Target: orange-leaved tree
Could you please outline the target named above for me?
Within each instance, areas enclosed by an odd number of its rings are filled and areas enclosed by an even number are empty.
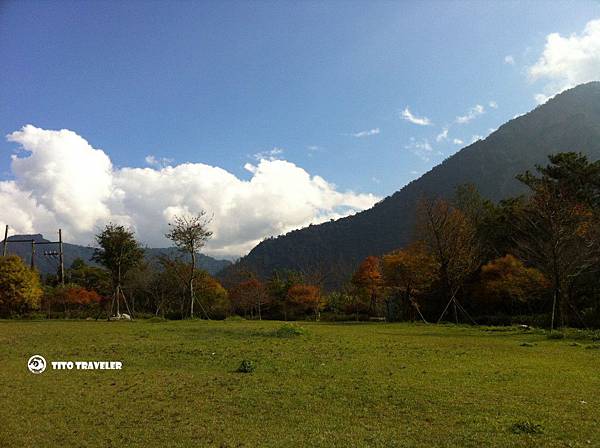
[[[317,286],[304,284],[297,284],[290,287],[287,294],[287,300],[292,307],[299,313],[308,314],[313,314],[317,320],[320,312],[323,307],[324,307],[325,303],[320,290]]]
[[[537,297],[552,286],[551,282],[537,269],[525,266],[523,262],[511,254],[493,260],[483,266],[481,270],[481,281],[482,293],[480,296],[484,298],[486,302],[496,306],[508,303],[511,312],[515,305],[524,303],[530,299]]]
[[[401,250],[395,251],[383,256],[382,263],[383,280],[388,293],[388,318],[394,319],[391,299],[398,296],[402,297],[402,314],[414,320],[415,312],[420,312],[420,305],[417,297],[430,287],[439,274],[439,266],[437,261],[428,251],[424,243],[418,241]]]
[[[362,261],[357,270],[352,277],[351,282],[357,296],[364,302],[368,303],[367,313],[371,314],[376,310],[381,298],[382,278],[380,267],[380,261],[378,257],[373,256],[369,256]]]
[[[246,317],[249,312],[251,316],[254,316],[254,312],[256,312],[259,319],[262,319],[262,310],[267,301],[267,296],[265,287],[257,278],[250,278],[239,283],[230,290],[230,296],[231,302],[234,312],[239,313],[243,313]]]

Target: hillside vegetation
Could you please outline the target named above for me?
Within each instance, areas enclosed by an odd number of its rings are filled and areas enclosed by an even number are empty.
[[[600,159],[600,82],[591,82],[567,91],[527,114],[509,121],[484,140],[469,145],[421,177],[368,210],[352,216],[291,232],[283,236],[265,240],[244,257],[236,268],[254,272],[265,279],[275,270],[289,269],[302,271],[327,270],[328,287],[337,288],[346,282],[361,260],[370,255],[380,255],[405,246],[412,239],[416,204],[422,195],[450,198],[457,186],[467,183],[474,184],[483,196],[494,201],[525,192],[526,188],[515,179],[516,175],[546,162],[549,155],[569,151],[581,152],[593,161]],[[228,268],[220,276],[224,279],[232,269]]]

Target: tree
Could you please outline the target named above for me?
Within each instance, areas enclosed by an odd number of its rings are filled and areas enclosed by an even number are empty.
[[[547,168],[537,167],[538,175],[527,172],[517,178],[531,189],[532,193],[525,206],[515,221],[515,233],[514,238],[515,252],[523,259],[543,272],[552,283],[553,296],[551,311],[551,330],[554,329],[557,313],[562,327],[565,323],[566,309],[568,301],[568,292],[579,277],[585,273],[597,268],[599,256],[599,224],[597,214],[595,187],[599,177],[576,174],[581,170],[589,172],[582,167],[585,158],[578,157],[572,154],[550,157],[551,163]],[[574,173],[571,169],[573,164],[578,168]]]
[[[198,300],[205,305],[204,306],[208,314],[214,318],[224,318],[230,315],[231,311],[231,304],[227,290],[214,278],[205,271],[201,270],[197,276],[196,285]]]
[[[42,290],[38,273],[25,265],[19,256],[13,255],[0,257],[0,313],[4,316],[9,316],[16,312],[19,313],[39,308],[42,295]]]
[[[480,264],[480,250],[477,243],[476,230],[465,214],[442,199],[432,200],[422,199],[418,205],[416,234],[418,239],[422,240],[427,248],[428,252],[432,254],[439,268],[439,277],[445,298],[448,304],[442,316],[451,302],[454,307],[455,318],[458,323],[457,303],[456,297],[469,275],[476,271]]]
[[[403,296],[404,310],[404,314],[412,314],[412,309],[420,313],[419,303],[416,300],[416,296],[421,294],[430,287],[438,275],[439,267],[435,259],[428,251],[424,243],[420,241],[418,241],[401,250],[395,251],[383,256],[382,261],[382,269],[384,285],[389,291],[392,297],[399,293]],[[388,299],[388,314],[389,318],[393,314],[390,308],[390,304]]]
[[[252,277],[239,283],[232,289],[230,294],[232,305],[236,312],[242,311],[245,316],[249,313],[252,315],[255,309],[260,321],[262,318],[262,307],[267,301],[267,295],[264,285],[257,279]]]
[[[133,231],[128,229],[121,225],[108,224],[96,237],[97,244],[101,247],[95,249],[93,260],[101,264],[107,268],[111,274],[114,293],[114,300],[116,300],[116,306],[117,316],[121,315],[119,305],[121,295],[124,299],[124,296],[121,288],[122,280],[126,273],[131,269],[140,263],[144,255],[144,251],[136,240]],[[128,308],[126,299],[125,303]]]
[[[292,270],[286,270],[280,271],[276,270],[272,274],[266,284],[266,289],[269,301],[269,309],[272,316],[274,315],[284,320],[288,320],[288,313],[292,311],[288,298],[288,292],[292,286],[306,283],[303,273]],[[246,272],[246,276],[255,276],[255,273]]]
[[[95,291],[102,296],[110,296],[112,289],[110,273],[105,269],[99,267],[87,265],[81,258],[77,258],[73,262],[70,267],[66,270],[65,275],[68,283],[77,285],[89,290]]]
[[[192,216],[174,216],[174,223],[169,223],[171,229],[165,236],[174,242],[175,245],[182,251],[190,255],[190,267],[188,279],[190,303],[190,317],[194,317],[194,272],[196,264],[196,254],[205,244],[208,239],[212,236],[212,232],[207,229],[210,219],[205,218],[206,212],[202,210],[198,215]]]
[[[318,287],[313,285],[298,284],[291,287],[288,291],[288,301],[293,306],[301,313],[309,313],[314,314],[316,320],[318,320],[320,311],[325,304]]]
[[[382,279],[380,268],[380,260],[374,256],[370,256],[363,260],[354,274],[351,280],[351,282],[359,295],[366,298],[368,303],[368,308],[367,313],[370,314],[375,311],[381,295]]]
[[[508,301],[510,304],[510,311],[513,312],[515,304],[521,304],[541,294],[541,292],[549,287],[550,283],[540,271],[534,268],[526,267],[523,262],[512,255],[510,254],[491,261],[482,267],[480,276],[482,289],[482,296],[486,302],[490,302],[496,305],[501,305]]]
[[[43,300],[43,306],[49,313],[55,306],[60,306],[66,314],[70,308],[84,308],[92,305],[96,305],[100,303],[102,299],[98,293],[75,284],[68,284],[66,285],[59,285],[53,288],[49,288],[44,295]]]

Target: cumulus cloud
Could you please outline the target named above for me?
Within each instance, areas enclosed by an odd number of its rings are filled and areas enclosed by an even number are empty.
[[[537,62],[528,69],[529,78],[533,81],[542,80],[546,81],[543,92],[537,93],[534,98],[539,103],[545,102],[549,98],[566,89],[585,82],[600,80],[600,18],[588,22],[581,33],[568,36],[562,36],[558,33],[552,33],[547,36],[544,49]]]
[[[353,133],[350,135],[356,138],[361,138],[380,134],[380,129],[378,128],[374,128],[374,129],[362,131],[355,133]]]
[[[97,221],[110,218],[110,212],[107,202],[111,197],[113,189],[113,168],[109,157],[101,150],[95,149],[84,139],[70,130],[48,131],[28,125],[19,130],[8,135],[7,139],[20,145],[23,150],[30,153],[25,157],[19,157],[19,153],[12,156],[11,168],[21,190],[29,192],[38,204],[48,210],[52,211],[58,221],[63,222],[79,234],[93,226]]]
[[[460,139],[456,138],[454,139],[453,140],[453,144],[457,145],[461,145],[464,144],[464,141]]]
[[[471,143],[475,143],[475,142],[483,139],[484,137],[481,135],[473,135],[471,141]]]
[[[262,158],[255,164],[245,164],[252,178],[244,180],[221,168],[199,163],[185,163],[174,166],[115,168],[104,151],[94,148],[83,138],[70,130],[50,131],[29,125],[7,136],[9,140],[18,143],[22,149],[13,158],[11,166],[15,180],[0,182],[0,199],[3,209],[2,218],[18,233],[38,232],[50,234],[62,226],[68,241],[86,244],[92,243],[94,233],[109,221],[129,225],[136,231],[141,241],[149,246],[160,247],[168,244],[164,237],[168,222],[177,214],[195,213],[204,208],[212,218],[211,226],[214,235],[208,244],[206,252],[216,256],[236,256],[246,253],[264,237],[284,233],[293,229],[339,217],[370,207],[380,199],[372,194],[360,194],[349,191],[343,192],[321,177],[309,174],[303,168],[284,160]]]
[[[488,104],[489,107],[493,109],[497,109],[498,107],[498,105],[496,101],[490,101]]]
[[[401,116],[401,118],[412,123],[417,125],[424,126],[432,125],[432,123],[429,118],[422,116],[424,117],[419,117],[415,115],[410,111],[408,106],[402,111]]]
[[[468,112],[464,115],[456,117],[456,123],[460,124],[464,124],[468,123],[484,113],[485,113],[485,109],[483,105],[477,104],[468,110]]]
[[[504,57],[504,63],[508,65],[515,65],[515,60],[513,56],[512,55],[508,55]]]

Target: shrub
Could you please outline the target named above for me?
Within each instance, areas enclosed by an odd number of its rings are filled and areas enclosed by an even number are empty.
[[[511,426],[511,431],[515,434],[539,434],[543,433],[543,428],[540,424],[534,423],[530,421],[523,421],[515,423]]]
[[[226,321],[242,321],[246,320],[242,317],[238,315],[231,315],[233,316],[229,316],[224,319]]]
[[[565,338],[565,334],[561,332],[557,332],[555,331],[548,334],[547,338],[553,340],[558,340],[563,339]]]
[[[306,334],[306,330],[300,326],[286,323],[278,329],[273,332],[272,336],[283,338],[287,338],[301,336]]]
[[[251,373],[255,371],[256,370],[256,366],[254,362],[253,361],[244,359],[241,363],[237,370],[237,372],[244,373]]]

